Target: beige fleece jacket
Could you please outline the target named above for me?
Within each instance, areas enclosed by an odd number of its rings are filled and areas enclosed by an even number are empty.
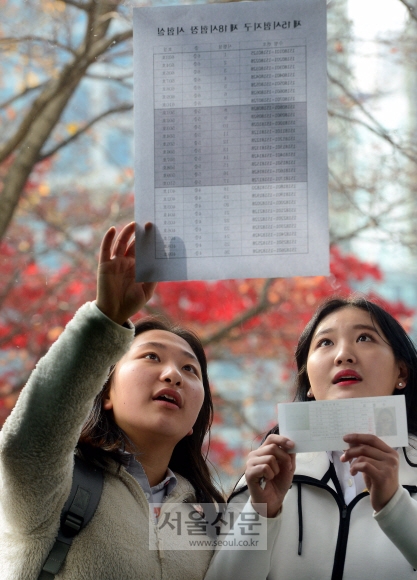
[[[92,303],[87,303],[76,314],[57,341],[37,365],[0,433],[0,580],[36,580],[56,537],[61,511],[71,488],[74,450],[83,424],[94,399],[106,379],[109,367],[127,351],[133,339],[133,331],[113,323]],[[122,468],[118,474],[115,465],[106,471],[102,496],[94,517],[75,539],[62,569],[56,576],[56,580],[202,580],[211,558],[212,551],[177,551],[165,546],[158,550],[149,550],[149,507],[143,491],[135,479]],[[178,484],[163,506],[162,513],[173,503],[181,503],[184,517],[189,510],[185,502],[194,502],[194,490],[188,481],[177,474]],[[158,528],[151,525],[152,539],[157,543]]]

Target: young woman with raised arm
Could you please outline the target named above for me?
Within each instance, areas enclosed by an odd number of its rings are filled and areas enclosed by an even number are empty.
[[[205,355],[199,339],[190,332],[153,318],[142,319],[134,326],[129,320],[152,296],[156,284],[135,282],[134,222],[125,227],[117,237],[113,227],[104,235],[100,251],[96,301],[83,305],[43,359],[39,361],[0,434],[0,580],[37,580],[55,540],[60,523],[60,514],[71,488],[75,452],[87,462],[104,469],[104,484],[99,504],[92,519],[75,538],[56,580],[202,580],[212,555],[211,550],[179,551],[158,543],[157,519],[175,504],[184,518],[188,504],[204,502],[215,504],[223,500],[211,479],[202,448],[204,438],[211,424],[212,406]],[[44,571],[43,578],[53,578]]]

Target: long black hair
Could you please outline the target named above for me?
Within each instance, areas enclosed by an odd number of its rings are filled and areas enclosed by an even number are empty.
[[[197,358],[200,365],[204,390],[204,400],[196,421],[193,427],[193,433],[180,440],[175,447],[169,463],[169,468],[186,478],[194,486],[197,501],[203,503],[221,503],[225,500],[214,485],[207,463],[208,446],[203,453],[203,444],[212,424],[213,406],[207,370],[207,361],[203,347],[198,337],[192,331],[173,324],[164,319],[155,317],[146,317],[138,321],[135,325],[135,336],[150,330],[161,330],[173,333],[186,341],[190,346]],[[91,411],[83,427],[77,446],[84,458],[88,461],[93,461],[105,466],[111,458],[121,465],[126,464],[126,456],[122,450],[132,450],[133,445],[121,428],[116,424],[111,411],[103,410],[103,401],[108,395],[112,381],[113,367],[110,371],[108,379],[101,391],[95,398]]]

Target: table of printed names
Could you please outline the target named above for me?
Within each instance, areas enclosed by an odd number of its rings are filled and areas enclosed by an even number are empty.
[[[337,401],[335,405],[329,404],[322,406],[314,406],[309,418],[310,426],[310,430],[306,432],[309,438],[332,438],[340,436],[340,432],[345,430],[345,432],[372,433],[374,429],[373,412],[373,408],[372,403],[355,402],[340,408]]]
[[[307,252],[307,113],[306,90],[306,49],[304,45],[287,46],[279,42],[233,43],[154,47],[154,108],[155,140],[154,159],[155,181],[155,217],[161,237],[156,243],[156,258],[275,255]]]

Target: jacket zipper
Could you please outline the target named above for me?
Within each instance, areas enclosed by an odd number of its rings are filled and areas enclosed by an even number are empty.
[[[313,478],[299,475],[294,477],[293,483],[306,484],[326,490],[333,496],[339,508],[340,516],[338,534],[334,556],[334,560],[331,580],[342,580],[343,576],[346,554],[349,533],[350,519],[351,512],[353,508],[362,498],[370,494],[367,492],[359,493],[353,501],[347,506],[341,499],[338,493],[327,485],[327,484]]]
[[[341,500],[341,496],[337,492],[327,485],[327,480],[332,479],[332,475],[337,479],[334,482],[335,486],[341,491],[340,485],[335,474],[333,465],[331,462],[329,469],[323,477],[321,481],[308,476],[298,475],[294,476],[292,483],[306,484],[326,490],[333,496],[339,508],[340,516],[338,535],[337,539],[331,580],[342,580],[344,571],[350,523],[350,516],[353,508],[362,498],[367,496],[370,492],[363,492],[357,495],[348,506]],[[232,493],[228,500],[228,504],[231,499],[249,488],[245,485]],[[411,493],[417,493],[417,486],[411,485],[401,485]],[[417,464],[411,463],[403,449],[406,460],[412,467],[417,467]],[[298,552],[300,553],[301,549],[299,544]]]

